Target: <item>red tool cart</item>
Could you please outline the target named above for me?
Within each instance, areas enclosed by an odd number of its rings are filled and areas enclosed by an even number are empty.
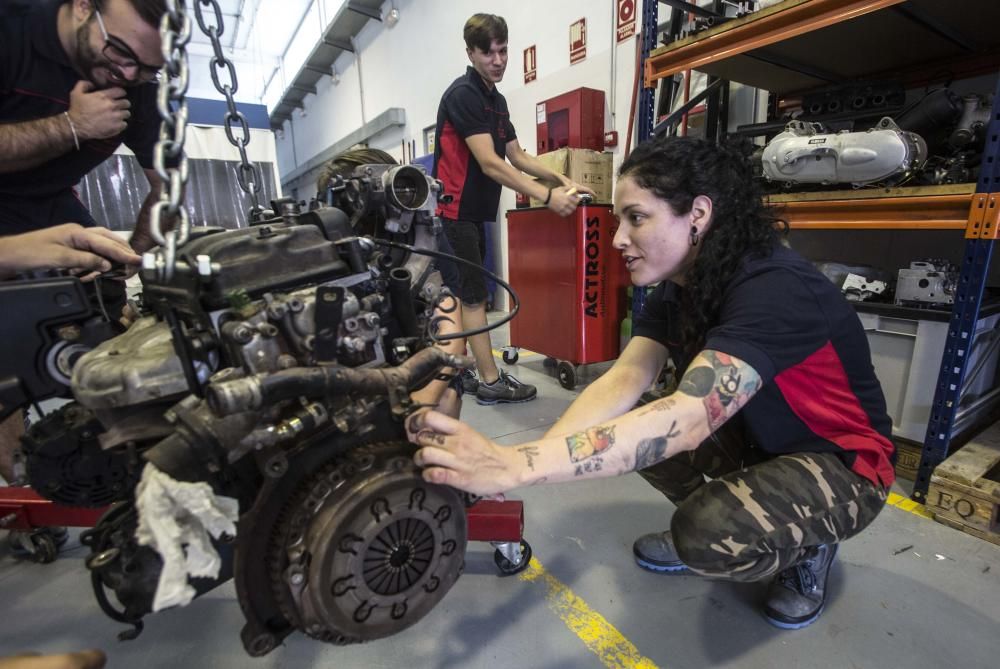
[[[503,354],[504,361],[511,365],[517,361],[517,348],[525,348],[545,355],[547,364],[556,366],[560,384],[567,389],[574,389],[577,377],[577,366],[612,360],[618,357],[620,323],[626,317],[628,276],[619,253],[612,246],[616,223],[609,205],[582,205],[570,217],[561,217],[544,207],[507,211],[510,283],[519,297],[521,306],[519,314],[511,323],[510,346]]]

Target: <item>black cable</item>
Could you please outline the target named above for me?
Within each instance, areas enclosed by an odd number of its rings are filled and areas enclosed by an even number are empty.
[[[413,253],[441,259],[457,261],[482,273],[492,279],[510,295],[513,306],[506,317],[493,324],[471,330],[439,336],[432,334],[431,338],[435,341],[447,341],[462,338],[466,338],[493,330],[511,321],[518,312],[520,307],[519,299],[510,285],[499,277],[485,268],[467,260],[443,252],[417,248],[407,244],[374,238],[365,237],[375,244],[403,249]]]

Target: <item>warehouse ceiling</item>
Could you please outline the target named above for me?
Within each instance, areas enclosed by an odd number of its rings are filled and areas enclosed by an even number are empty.
[[[297,31],[305,25],[311,7],[314,21],[328,10],[335,9],[343,2],[325,0],[215,0],[222,12],[223,26],[221,41],[225,56],[233,61],[237,74],[237,85],[236,99],[241,102],[260,103],[269,83],[279,87],[277,71]],[[199,28],[194,15],[195,5],[201,4],[201,0],[189,0],[187,5],[192,15],[192,38],[188,49],[190,62],[190,82],[189,94],[195,97],[223,98],[216,91],[211,78],[210,63],[213,53],[210,40]],[[202,5],[206,25],[215,25],[216,21],[212,7]],[[225,73],[220,71],[220,82],[226,83]],[[319,25],[312,31],[319,39]]]
[[[318,80],[332,75],[333,62],[345,51],[353,51],[353,39],[370,20],[381,21],[381,0],[214,0],[221,11],[223,28],[220,40],[224,55],[233,62],[237,73],[237,85],[235,97],[238,102],[262,103],[267,106],[273,128],[279,128],[295,109],[303,107],[306,95],[315,93]],[[212,81],[211,63],[214,53],[210,38],[201,31],[194,16],[191,42],[188,49],[190,62],[189,96],[224,100]],[[190,0],[187,5],[193,15],[196,7],[202,7],[204,23],[208,26],[219,25],[211,0]],[[218,71],[220,85],[228,84],[228,74],[224,68]]]

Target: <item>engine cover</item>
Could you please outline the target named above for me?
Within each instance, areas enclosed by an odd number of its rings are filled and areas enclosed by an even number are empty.
[[[927,157],[926,143],[918,134],[900,130],[890,117],[884,117],[875,128],[862,132],[845,132],[834,134],[824,134],[820,125],[794,120],[764,148],[762,159],[763,174],[770,180],[794,183],[828,184],[845,183],[861,185],[903,178],[922,165]]]

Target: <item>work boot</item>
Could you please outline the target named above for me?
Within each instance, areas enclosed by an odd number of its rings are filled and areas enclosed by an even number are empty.
[[[764,616],[771,624],[784,629],[800,629],[813,623],[820,615],[825,605],[828,577],[838,549],[838,544],[827,544],[811,548],[803,560],[797,564],[779,573],[769,588],[764,607]]]
[[[538,393],[535,386],[522,383],[509,374],[500,369],[498,379],[491,384],[480,382],[476,393],[477,403],[481,405],[492,405],[498,403],[515,403],[524,402],[534,399]]]
[[[681,561],[673,544],[670,531],[664,531],[646,534],[638,538],[633,545],[633,551],[636,562],[641,568],[659,573],[670,572],[674,573],[687,571],[688,567]]]

